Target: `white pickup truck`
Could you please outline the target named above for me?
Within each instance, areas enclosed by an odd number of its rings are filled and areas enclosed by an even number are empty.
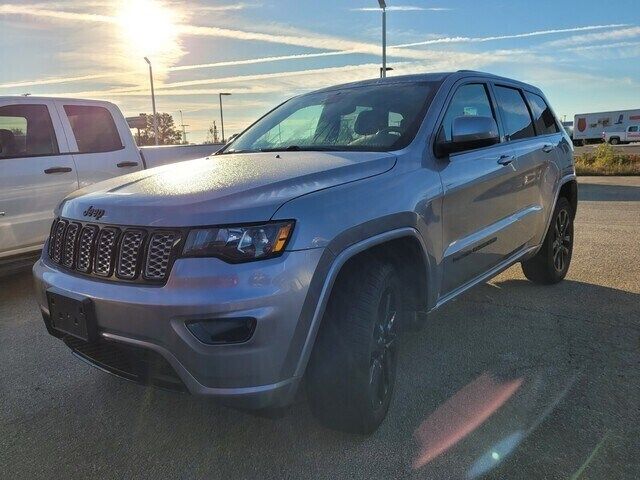
[[[613,145],[621,144],[625,144],[633,142],[640,142],[640,125],[631,125],[626,128],[626,130],[620,132],[616,131],[606,131],[602,133],[602,138],[604,142],[607,142]]]
[[[45,97],[0,97],[0,264],[4,270],[39,252],[49,231],[54,209],[67,194],[90,184],[124,174],[169,163],[203,157],[218,150],[221,145],[210,145],[138,148],[125,119],[118,107],[109,102]]]

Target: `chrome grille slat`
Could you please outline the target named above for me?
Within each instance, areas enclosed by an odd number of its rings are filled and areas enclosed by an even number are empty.
[[[97,240],[95,257],[94,262],[94,273],[97,275],[106,277],[111,276],[114,257],[114,254],[119,232],[114,228],[106,227],[101,229]]]
[[[116,272],[118,277],[126,279],[132,279],[137,277],[140,255],[145,237],[145,232],[138,230],[128,230],[123,234],[119,252]]]
[[[62,259],[63,249],[63,243],[65,230],[68,222],[64,220],[60,220],[57,224],[55,230],[53,238],[53,251],[51,257],[55,263],[61,263]]]
[[[180,242],[183,237],[182,230],[173,231],[162,229],[151,229],[87,223],[59,218],[55,218],[51,228],[47,252],[51,261],[65,268],[82,274],[96,276],[106,280],[117,280],[142,283],[162,283],[167,279]]]
[[[95,241],[97,234],[99,228],[94,225],[86,225],[82,229],[78,246],[76,265],[76,269],[83,273],[89,273],[91,269],[93,250]]]
[[[163,279],[167,273],[169,262],[174,244],[177,238],[176,234],[172,232],[161,232],[152,234],[149,242],[144,271],[144,278],[151,280],[156,280]]]
[[[63,258],[62,262],[65,267],[69,268],[73,268],[74,264],[75,256],[76,244],[77,246],[78,232],[80,231],[81,225],[77,223],[70,223],[66,229],[66,233],[64,238],[63,253]]]
[[[48,254],[50,258],[53,258],[54,244],[54,235],[59,219],[55,219],[51,227],[48,246]]]

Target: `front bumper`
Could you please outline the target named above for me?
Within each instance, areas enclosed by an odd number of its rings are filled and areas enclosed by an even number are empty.
[[[51,287],[90,298],[93,303],[101,343],[124,345],[138,350],[154,352],[163,358],[187,390],[193,394],[219,397],[237,406],[253,408],[284,405],[292,400],[300,380],[291,367],[291,352],[299,352],[300,329],[300,322],[312,279],[323,256],[324,248],[287,252],[280,257],[268,260],[232,265],[215,258],[178,259],[165,286],[153,286],[107,282],[63,271],[43,258],[34,265],[34,272],[37,298],[46,324],[49,313],[45,290]],[[220,319],[250,317],[256,319],[255,331],[247,342],[239,344],[207,345],[198,340],[185,326],[186,322],[201,319]],[[85,357],[88,361],[112,373],[127,376],[107,368],[99,362]]]

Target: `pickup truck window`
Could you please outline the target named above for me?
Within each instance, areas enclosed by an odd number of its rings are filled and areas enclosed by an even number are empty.
[[[496,86],[495,90],[497,99],[498,107],[505,127],[508,140],[517,140],[536,136],[531,116],[520,91],[516,89],[502,86]]]
[[[0,158],[9,158],[35,156],[55,155],[59,153],[57,142],[48,109],[46,105],[28,104],[0,106]]]
[[[637,126],[630,126],[628,130],[628,132],[637,132],[639,131],[639,127]]]
[[[78,148],[78,153],[98,153],[115,151],[124,148],[116,126],[111,114],[106,108],[94,106],[65,105],[64,109],[70,123]]]
[[[462,86],[457,89],[448,107],[443,120],[444,133],[447,141],[452,141],[452,125],[455,118],[463,116],[482,116],[495,118],[487,92],[485,85],[481,84],[468,84]]]
[[[220,153],[231,153],[288,150],[388,151],[403,148],[409,144],[416,135],[428,106],[438,86],[434,81],[406,84],[372,85],[333,90],[305,95],[291,99],[259,120]]]
[[[552,112],[542,97],[536,94],[525,92],[525,95],[529,103],[534,119],[535,125],[538,135],[543,135],[557,133],[560,131]]]

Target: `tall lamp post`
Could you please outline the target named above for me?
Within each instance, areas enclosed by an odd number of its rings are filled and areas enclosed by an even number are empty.
[[[158,145],[159,141],[158,140],[158,127],[156,111],[155,99],[153,79],[152,66],[150,61],[147,57],[143,57],[149,67],[150,84],[151,88],[151,93],[153,116],[153,125],[154,133],[155,145]]]
[[[386,4],[385,0],[378,0],[379,5],[382,10],[382,59],[381,78],[385,78],[387,70],[386,63]]]
[[[226,143],[225,139],[224,126],[223,111],[222,100],[222,96],[229,96],[232,94],[230,93],[219,93],[220,116],[221,123],[221,127],[222,143]]]

